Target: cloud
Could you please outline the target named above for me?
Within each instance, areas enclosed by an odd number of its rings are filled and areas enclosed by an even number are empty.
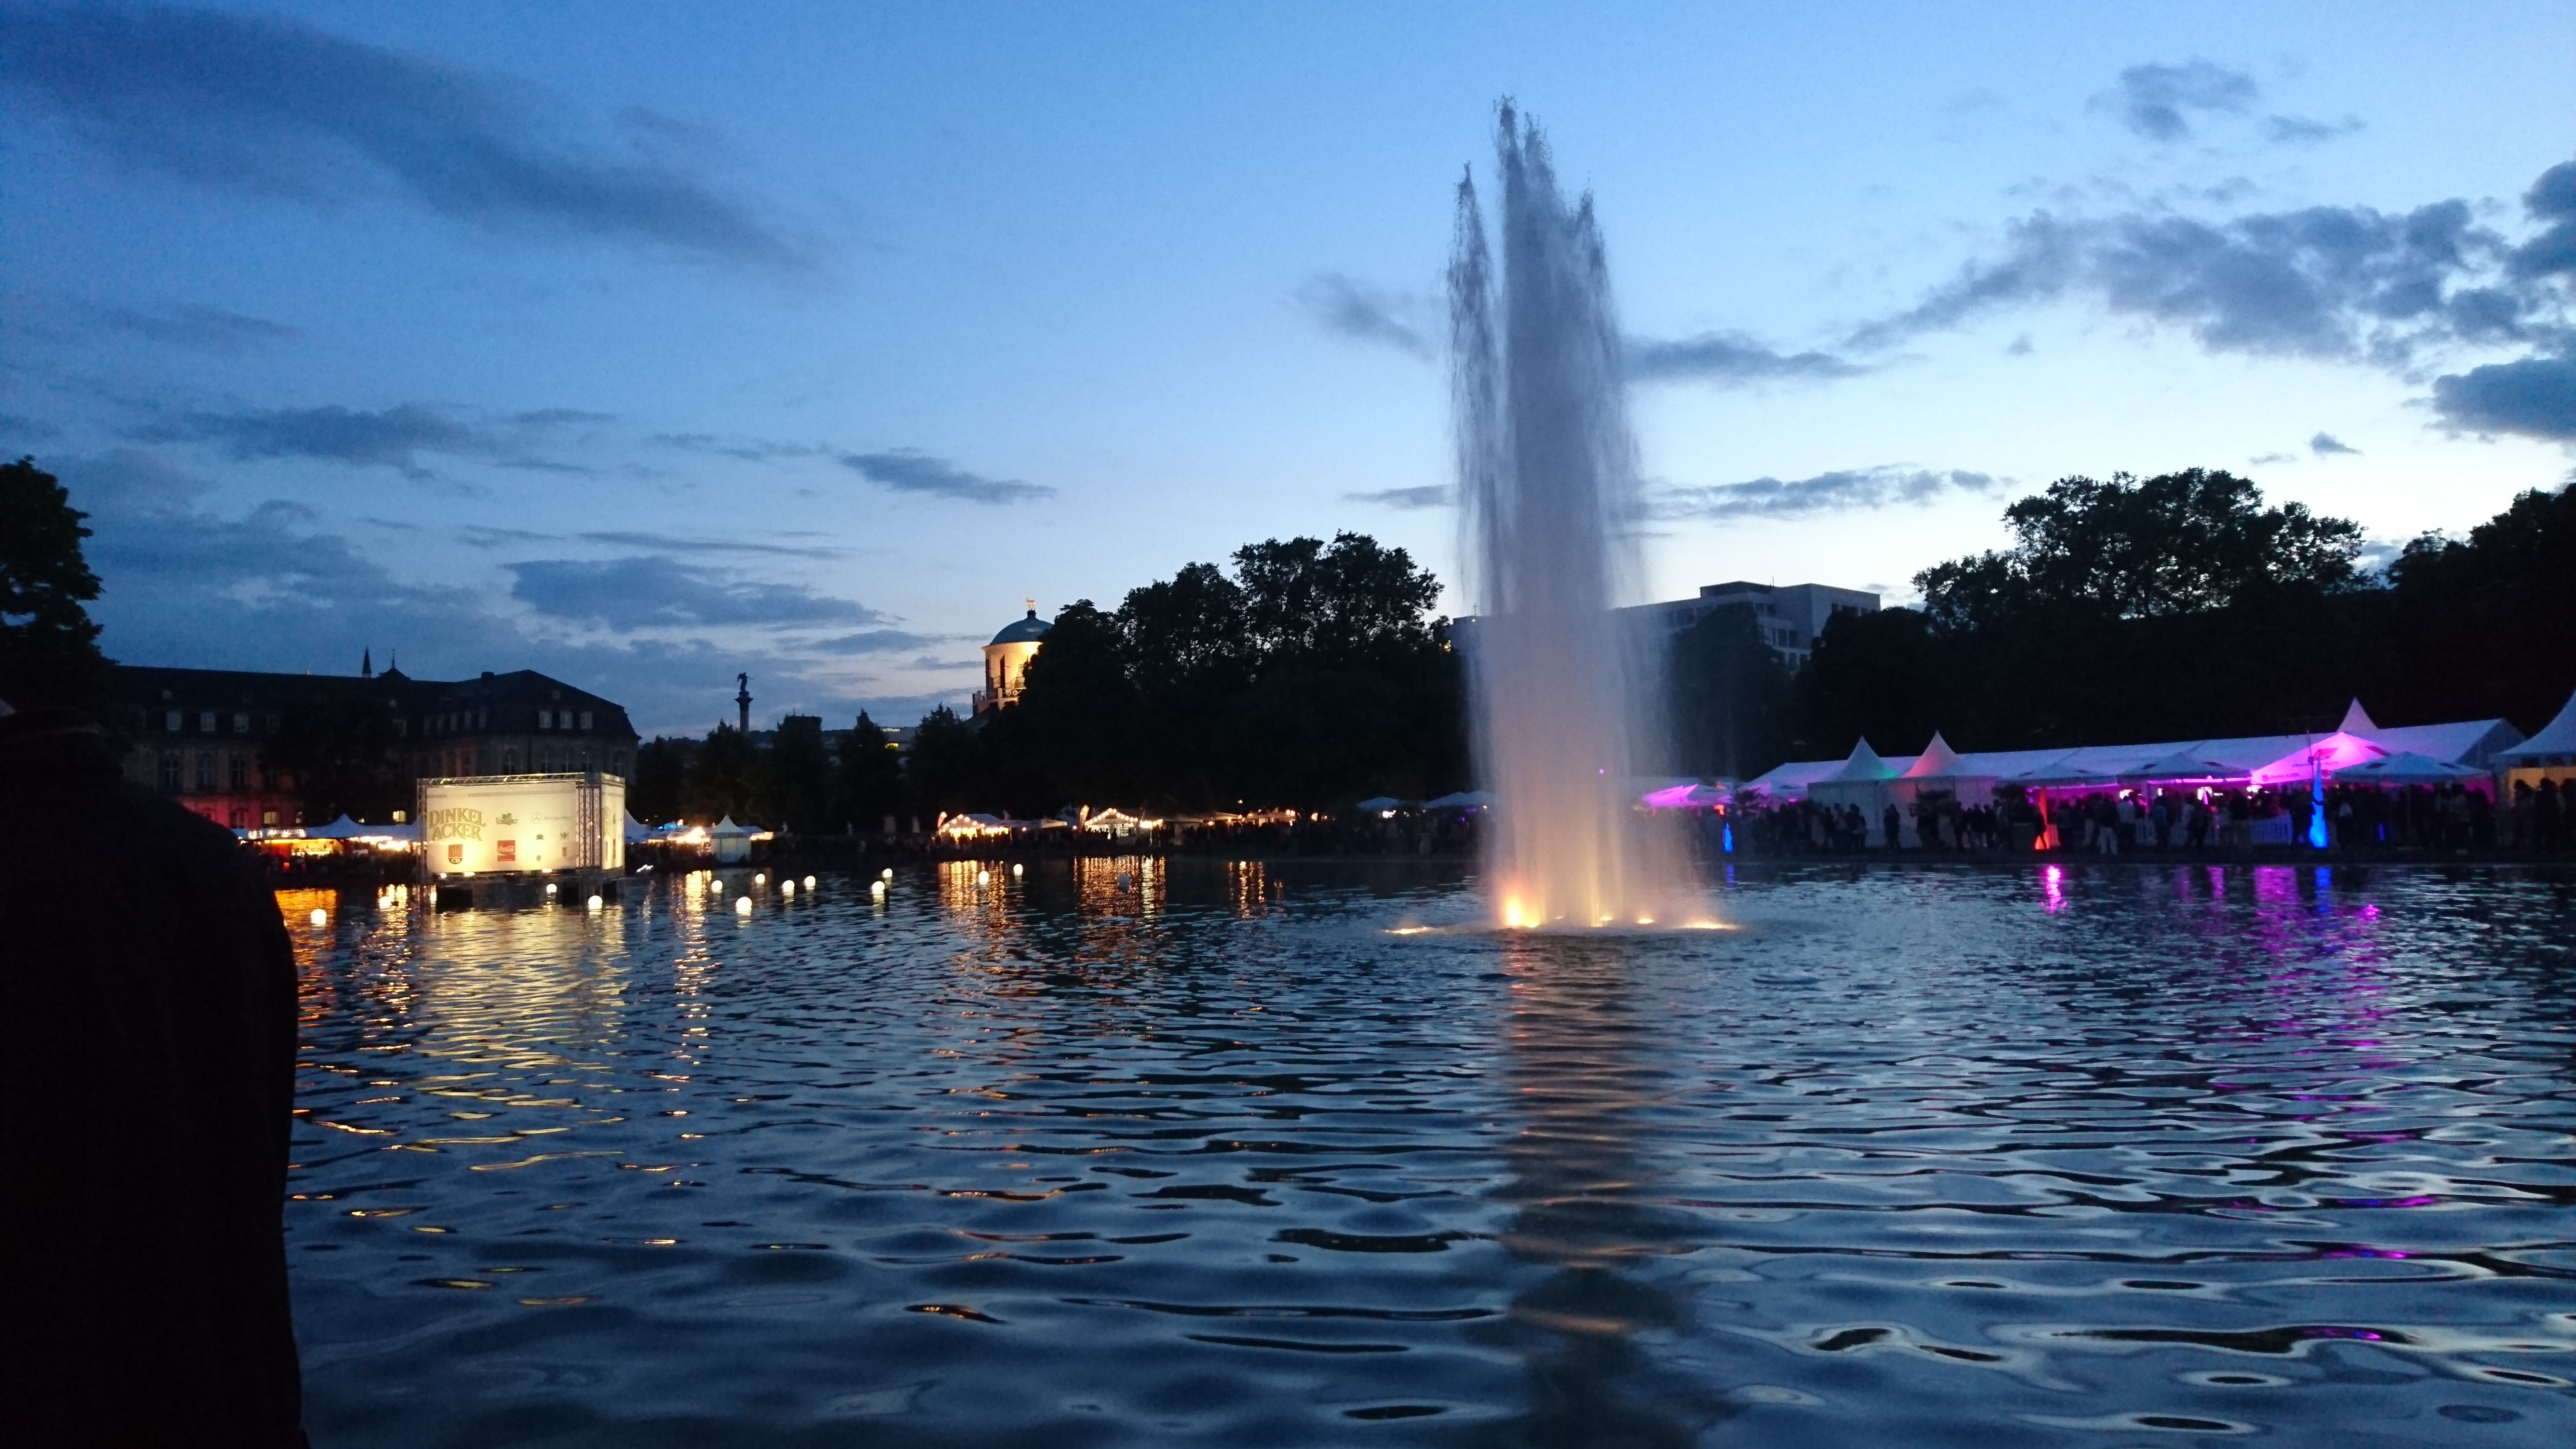
[[[97,306],[87,309],[93,322],[104,329],[138,336],[153,342],[227,352],[298,340],[303,335],[299,328],[218,308],[183,304],[146,310],[117,306]]]
[[[2346,444],[2327,432],[2321,431],[2313,436],[2309,443],[2312,454],[2321,457],[2332,455],[2359,455],[2361,450]]]
[[[148,441],[207,441],[219,443],[236,459],[314,458],[360,465],[385,465],[407,472],[419,472],[418,452],[460,453],[481,450],[473,430],[444,413],[417,403],[372,412],[333,406],[297,409],[255,410],[227,414],[192,413],[145,428],[138,435]]]
[[[1450,506],[1455,500],[1455,490],[1447,485],[1428,485],[1343,494],[1344,501],[1407,509],[1424,509]]]
[[[745,554],[822,559],[843,557],[845,550],[827,546],[807,546],[698,537],[688,537],[640,531],[591,531],[573,535],[583,541],[628,547],[652,549],[668,553]]]
[[[469,422],[443,408],[409,403],[374,411],[338,406],[186,413],[160,419],[135,429],[131,435],[145,442],[212,442],[238,460],[305,458],[362,466],[388,466],[415,478],[430,476],[419,455],[429,453],[473,458],[499,467],[587,475],[596,469],[546,458],[531,451],[532,435],[573,423],[603,420],[607,415],[560,408],[525,412],[503,419],[513,427],[500,429]]]
[[[1649,500],[1649,513],[1658,518],[1720,520],[1751,518],[1786,518],[1887,507],[1899,504],[1927,505],[1947,492],[1990,493],[2002,484],[1993,475],[1963,470],[1928,470],[1885,466],[1829,472],[1794,481],[1765,477],[1739,483],[1662,489]]]
[[[1989,312],[2081,296],[2114,312],[2186,327],[2206,350],[2374,362],[2399,368],[2426,345],[2509,342],[2549,334],[2564,303],[2538,288],[2502,286],[2495,263],[2507,252],[2501,236],[2473,224],[2468,203],[2450,199],[2397,215],[2363,207],[2320,207],[2213,222],[2159,214],[2082,221],[2039,213],[2012,224],[2001,256],[1971,264],[1907,311],[1861,329],[1853,344],[1870,348],[1965,324]]]
[[[2364,123],[2356,117],[2347,117],[2340,121],[2330,122],[2304,117],[2285,115],[2272,115],[2265,120],[2266,138],[2277,144],[2300,145],[2318,144],[2358,132],[2364,128]]]
[[[518,84],[393,49],[356,42],[283,18],[166,8],[12,6],[0,34],[0,80],[63,118],[79,136],[130,166],[217,188],[320,205],[384,188],[451,220],[501,234],[567,236],[637,245],[783,273],[811,269],[815,257],[719,188],[701,168],[677,160],[665,134],[629,121],[627,155],[607,154],[557,133]]]
[[[2476,367],[2463,374],[2439,376],[2433,383],[2433,400],[2437,415],[2454,431],[2513,434],[2553,440],[2576,440],[2576,355],[2536,356]]]
[[[878,629],[813,642],[809,647],[828,653],[847,655],[877,654],[918,651],[943,642],[952,642],[964,636],[948,636],[916,633],[890,629]]]
[[[801,585],[768,583],[742,578],[665,555],[640,555],[600,561],[556,559],[517,562],[506,566],[516,578],[510,595],[546,616],[605,627],[619,634],[646,629],[741,625],[775,626],[876,623],[886,616],[857,602],[823,595]]]
[[[1390,347],[1425,361],[1434,357],[1429,303],[1412,294],[1379,288],[1341,274],[1324,272],[1309,279],[1297,292],[1297,302],[1326,330],[1353,340]]]
[[[1859,375],[1869,369],[1842,358],[1815,351],[1787,354],[1765,347],[1744,334],[1711,332],[1684,339],[1631,338],[1626,345],[1626,369],[1632,380],[1701,380],[1728,387],[1770,381],[1826,381]]]
[[[2259,88],[2251,76],[2199,58],[2178,65],[2142,64],[2122,70],[2112,90],[2094,98],[2095,107],[2114,111],[2125,126],[2140,136],[2163,144],[2184,140],[2192,133],[2186,112],[2244,113],[2258,100]]]
[[[2515,251],[2509,262],[2509,271],[2518,278],[2576,277],[2576,160],[2557,165],[2544,172],[2524,195],[2525,212],[2544,229]]]
[[[62,428],[48,421],[16,414],[0,413],[0,440],[10,444],[45,442],[62,436]]]
[[[2248,461],[2249,465],[2258,467],[2297,461],[2297,454],[2285,452],[2273,452],[2251,457]]]
[[[1039,500],[1054,496],[1057,490],[1051,486],[982,476],[958,468],[944,460],[910,449],[842,456],[839,462],[871,481],[895,491],[921,493],[996,505]]]
[[[790,443],[759,439],[736,439],[701,433],[661,433],[652,435],[650,441],[664,446],[752,461],[766,462],[778,459],[819,456],[830,450],[817,445]]]

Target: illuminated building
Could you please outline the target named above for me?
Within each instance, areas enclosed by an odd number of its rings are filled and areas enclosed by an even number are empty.
[[[299,729],[327,731],[337,740],[383,751],[400,779],[598,770],[619,777],[629,774],[638,738],[621,705],[532,671],[489,673],[464,681],[415,680],[395,669],[347,676],[122,666],[115,667],[116,727],[127,743],[125,776],[222,825],[240,829],[285,828],[301,824],[299,782],[271,761],[281,735]]]
[[[1015,704],[1020,694],[1027,665],[1037,654],[1052,621],[1038,619],[1032,599],[1023,620],[1015,621],[996,634],[982,650],[985,662],[985,686],[972,694],[972,712],[978,714]]]

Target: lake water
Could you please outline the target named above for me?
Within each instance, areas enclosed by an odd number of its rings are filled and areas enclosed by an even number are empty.
[[[304,978],[305,1052],[288,1229],[311,1428],[317,1446],[497,1445],[2048,1444],[2569,1445],[2576,1435],[2576,878],[2515,870],[2238,867],[1789,868],[1742,874],[1713,893],[1727,929],[1596,940],[1486,935],[1455,869],[1134,861],[1051,862],[979,887],[972,864],[903,873],[882,904],[841,875],[791,899],[676,876],[620,908],[461,912],[289,893]]]

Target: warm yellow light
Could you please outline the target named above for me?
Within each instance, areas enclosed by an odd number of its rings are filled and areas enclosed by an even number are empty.
[[[1504,901],[1503,914],[1505,926],[1513,928],[1519,928],[1533,923],[1526,917],[1521,901],[1515,896],[1507,896]]]
[[[587,910],[595,913],[601,911],[604,906],[604,900],[602,896],[594,894],[587,898],[586,905]]]
[[[872,882],[870,887],[872,896],[881,898],[886,894],[887,888],[885,882],[881,880],[876,882]]]
[[[1635,923],[1641,926],[1651,926],[1656,923],[1652,917],[1640,916]]]
[[[311,924],[318,926],[324,925],[327,920],[327,911],[317,908],[311,912],[310,917]]]
[[[990,871],[978,869],[976,880],[978,887],[990,884]]]
[[[1431,927],[1415,925],[1392,928],[1387,933],[1399,936],[1407,936],[1426,933],[1430,931]]]
[[[765,873],[756,873],[752,880],[755,885],[761,885],[766,883],[766,878]]]
[[[783,895],[792,898],[798,888],[795,881],[791,879],[782,882],[781,889]]]
[[[1024,865],[1016,863],[1011,868],[1011,872],[1014,878],[1018,878],[1024,875]]]
[[[809,875],[802,882],[804,888],[809,892],[813,891],[816,887],[817,882],[816,877]]]
[[[558,889],[557,884],[550,882],[546,884],[544,893],[551,896],[557,894]]]
[[[881,871],[881,880],[890,881],[894,878],[895,873],[893,869],[889,867]]]
[[[737,915],[750,915],[754,905],[749,897],[745,896],[737,899],[733,907]]]

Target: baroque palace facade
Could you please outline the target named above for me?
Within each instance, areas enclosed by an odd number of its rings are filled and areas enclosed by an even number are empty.
[[[114,669],[118,728],[127,743],[125,776],[220,824],[241,830],[325,823],[304,820],[292,773],[271,764],[271,748],[295,718],[371,730],[411,778],[597,770],[622,777],[630,772],[638,737],[621,705],[540,674],[524,670],[460,681],[415,680],[394,669],[354,677],[118,665]]]

